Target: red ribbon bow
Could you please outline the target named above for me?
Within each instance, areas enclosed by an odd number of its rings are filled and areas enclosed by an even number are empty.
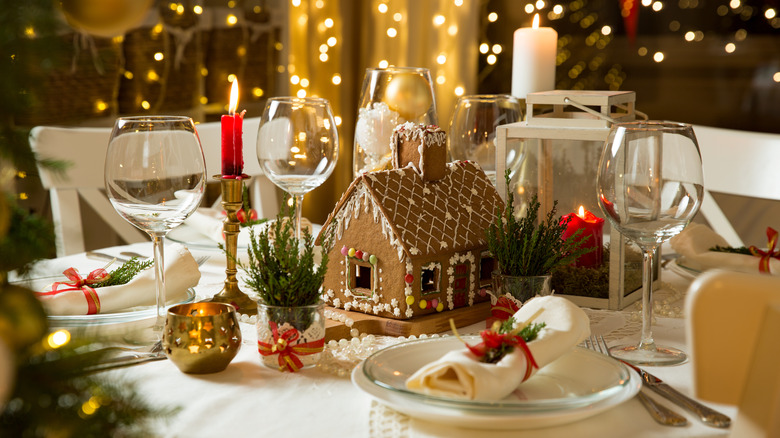
[[[770,261],[773,257],[780,260],[780,251],[775,251],[775,247],[778,239],[778,232],[771,227],[767,227],[766,231],[768,240],[768,251],[761,250],[754,246],[750,246],[749,250],[753,256],[761,257],[759,264],[759,271],[761,272],[770,273]]]
[[[534,368],[539,368],[526,342],[521,336],[508,333],[499,333],[493,330],[484,330],[479,333],[483,341],[475,346],[465,343],[466,347],[475,355],[480,358],[485,356],[489,350],[498,348],[503,345],[508,345],[516,348],[520,348],[526,358],[526,370],[522,382],[524,382],[531,377]]]
[[[514,315],[519,309],[518,305],[513,301],[505,296],[499,297],[496,303],[491,305],[491,313],[492,317],[497,319],[501,321],[506,321],[510,317]]]
[[[47,292],[37,292],[38,295],[43,296],[56,295],[63,292],[75,290],[81,290],[83,293],[87,302],[88,308],[87,314],[96,314],[100,312],[100,301],[97,293],[91,285],[102,281],[109,277],[109,273],[105,269],[101,268],[91,271],[86,278],[82,278],[76,269],[72,267],[62,272],[71,281],[56,282],[52,284],[52,290]],[[67,287],[61,288],[63,286]]]
[[[324,348],[324,338],[314,341],[292,345],[300,336],[298,330],[292,328],[279,335],[277,323],[271,322],[269,324],[272,330],[273,343],[265,343],[258,340],[258,351],[263,356],[269,356],[278,354],[278,361],[280,371],[296,372],[302,368],[303,364],[297,356],[309,355],[322,352]]]

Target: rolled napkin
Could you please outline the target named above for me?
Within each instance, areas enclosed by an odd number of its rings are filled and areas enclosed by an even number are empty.
[[[674,251],[685,258],[685,265],[696,269],[704,270],[716,268],[740,272],[751,273],[763,272],[775,275],[780,275],[780,262],[777,258],[757,256],[716,251],[710,251],[714,246],[729,247],[725,239],[704,224],[690,223],[682,232],[670,239],[670,244]],[[764,269],[762,263],[766,264]]]
[[[99,313],[114,313],[138,306],[156,305],[156,285],[154,267],[142,271],[127,283],[123,285],[90,288],[89,286],[60,284],[53,293],[50,287],[38,295],[50,315],[85,315]],[[198,265],[185,246],[178,244],[165,247],[166,302],[175,302],[183,300],[187,295],[187,290],[197,285],[201,275]],[[103,275],[97,270],[83,277],[85,279]],[[71,268],[65,272],[72,277],[74,273],[81,277],[75,269]]]
[[[184,221],[189,226],[211,240],[217,243],[224,243],[223,226],[224,214],[220,211],[207,208],[199,208]],[[242,226],[239,233],[237,246],[244,247],[249,246],[251,239],[250,230],[253,230],[256,235],[258,234],[273,224],[275,220],[270,220],[261,224],[246,227]],[[312,223],[307,219],[303,217],[301,221],[303,229],[308,229],[312,234]]]
[[[526,344],[531,356],[537,367],[532,367],[528,356],[523,348],[515,347],[513,351],[494,364],[482,362],[469,348],[449,352],[436,361],[424,366],[407,379],[406,385],[408,389],[435,396],[476,400],[499,400],[505,398],[537,371],[572,349],[590,335],[590,322],[584,311],[565,298],[554,296],[535,297],[526,303],[513,316],[516,324],[533,323],[545,323],[536,339]]]

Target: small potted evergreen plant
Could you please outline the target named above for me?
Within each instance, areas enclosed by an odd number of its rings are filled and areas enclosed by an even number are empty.
[[[248,261],[244,263],[238,262],[239,266],[247,275],[246,284],[259,295],[257,324],[258,346],[264,365],[281,370],[293,372],[316,365],[324,348],[325,327],[324,308],[320,290],[327,268],[328,250],[332,242],[332,233],[327,232],[323,244],[322,258],[318,267],[315,258],[315,249],[312,235],[306,229],[301,239],[295,237],[294,221],[285,217],[281,213],[275,222],[258,233],[250,232],[251,242],[248,248]]]
[[[507,189],[506,205],[498,211],[495,219],[485,232],[490,251],[497,262],[498,268],[492,273],[493,292],[496,297],[509,296],[519,305],[536,295],[549,295],[552,272],[558,267],[570,264],[580,256],[592,250],[592,248],[583,249],[582,231],[579,230],[567,239],[562,239],[562,235],[566,229],[568,221],[555,216],[557,209],[557,200],[544,218],[539,218],[540,205],[537,195],[533,195],[524,217],[517,219],[514,213],[514,197],[510,189],[510,179],[508,171],[505,176]]]

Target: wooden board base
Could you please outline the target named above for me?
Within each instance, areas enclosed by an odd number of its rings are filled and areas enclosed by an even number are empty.
[[[405,336],[440,333],[450,330],[449,320],[453,319],[457,327],[461,327],[487,320],[490,316],[490,301],[449,311],[442,312],[408,320],[398,320],[328,307],[332,311],[344,314],[354,321],[353,327],[361,333],[392,336]],[[326,320],[326,342],[330,340],[338,340],[343,338],[350,339],[350,328],[340,321]]]

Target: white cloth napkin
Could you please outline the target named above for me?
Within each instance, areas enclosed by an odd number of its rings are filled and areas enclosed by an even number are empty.
[[[224,217],[221,211],[207,208],[199,208],[183,222],[214,242],[220,243],[224,243],[223,226]],[[255,225],[248,227],[241,227],[238,238],[238,247],[246,247],[250,245],[251,239],[250,230],[253,230],[256,236],[276,221],[275,220],[270,220],[261,224]],[[308,229],[312,234],[312,224],[307,218],[301,218],[302,229]]]
[[[103,287],[95,289],[100,302],[100,308],[99,313],[112,313],[138,306],[148,306],[156,304],[156,285],[154,268],[151,267],[139,273],[129,282],[123,285]],[[165,263],[166,301],[175,302],[185,298],[188,289],[197,285],[201,275],[198,265],[187,248],[179,244],[175,244],[165,247]],[[55,295],[39,296],[48,313],[55,315],[88,315],[88,303],[83,291],[79,289],[62,292]],[[89,272],[80,272],[81,277],[86,277]],[[52,290],[50,285],[46,290]],[[63,281],[68,280],[63,277]]]
[[[748,273],[755,273],[759,272],[760,257],[749,255],[710,251],[709,249],[716,246],[728,247],[729,245],[723,237],[716,233],[709,227],[703,224],[691,223],[681,232],[670,240],[670,244],[674,251],[684,257],[686,266],[697,269],[704,270],[716,268]],[[771,275],[780,275],[780,260],[772,258],[769,263]]]
[[[462,349],[449,352],[439,359],[423,367],[412,375],[406,382],[407,388],[430,395],[475,400],[500,400],[512,393],[522,382],[526,372],[526,358],[522,351],[518,348],[495,364],[483,363],[465,347]],[[533,357],[540,369],[566,353],[591,334],[589,319],[583,310],[565,298],[554,296],[545,296],[531,299],[513,315],[517,324],[528,321],[537,323],[542,322],[546,324],[536,339],[528,344]]]

